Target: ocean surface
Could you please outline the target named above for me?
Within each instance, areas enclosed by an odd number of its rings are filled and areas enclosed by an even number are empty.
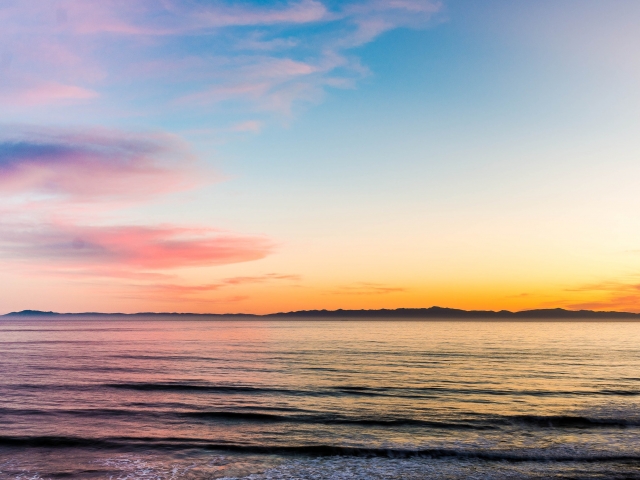
[[[640,322],[599,322],[311,321],[234,320],[194,321],[175,318],[88,318],[0,319],[0,478],[5,479],[405,479],[640,479]]]

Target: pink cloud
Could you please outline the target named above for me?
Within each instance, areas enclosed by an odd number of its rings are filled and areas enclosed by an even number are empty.
[[[267,97],[278,87],[294,81],[327,71],[334,67],[320,64],[316,65],[284,58],[275,58],[259,55],[261,56],[245,56],[228,61],[226,65],[222,65],[218,74],[217,85],[213,86],[207,90],[186,96],[182,99],[192,103],[205,101],[212,102],[220,102],[235,99],[245,99],[253,101],[259,101],[263,98]]]
[[[252,8],[232,6],[212,6],[203,8],[197,12],[197,18],[193,25],[209,28],[234,26],[267,25],[283,23],[292,23],[296,24],[317,22],[323,19],[327,14],[327,9],[322,3],[314,0],[304,0],[289,3],[283,8]]]
[[[366,2],[356,2],[345,5],[342,14],[356,25],[356,29],[343,36],[338,43],[344,48],[348,48],[366,44],[385,32],[400,27],[420,27],[430,22],[436,13],[442,9],[442,3],[425,0],[374,0]]]
[[[0,138],[0,196],[2,203],[3,222],[0,226],[0,253],[4,266],[20,265],[27,274],[35,272],[66,277],[108,277],[151,281],[166,277],[166,270],[220,265],[258,260],[272,252],[274,244],[266,237],[237,234],[206,227],[189,227],[172,225],[148,226],[103,226],[78,224],[78,219],[90,217],[92,222],[98,222],[100,213],[108,212],[123,199],[136,201],[145,200],[150,195],[156,195],[191,187],[198,183],[193,166],[195,160],[184,143],[175,136],[164,134],[129,134],[106,130],[63,131],[58,129],[26,128],[6,128]]]
[[[165,134],[128,134],[107,130],[63,131],[52,129],[23,129],[6,130],[0,137],[0,195],[4,196],[31,193],[73,198],[77,200],[92,200],[110,198],[136,198],[183,189],[195,184],[191,170],[195,160],[184,143],[176,137]]]
[[[4,225],[0,237],[0,255],[17,261],[40,264],[48,268],[70,271],[78,270],[95,274],[102,272],[110,276],[115,272],[133,273],[147,271],[229,264],[262,259],[272,251],[273,243],[265,237],[241,235],[204,228],[191,228],[171,226],[84,226],[50,224],[39,226],[28,226]]]
[[[352,80],[329,76],[330,72],[340,68],[349,70],[358,78],[368,75],[368,70],[334,52],[326,51],[313,63],[305,62],[284,58],[275,58],[263,55],[245,56],[229,60],[220,69],[214,86],[202,91],[184,96],[179,103],[187,105],[233,102],[250,107],[262,112],[276,112],[288,116],[293,113],[294,105],[303,101],[307,103],[315,103],[322,98],[325,87],[330,86],[342,88],[353,86]]]
[[[315,22],[324,18],[327,12],[326,7],[320,2],[313,0],[304,0],[288,3],[283,6],[264,7],[233,5],[220,2],[206,4],[173,0],[165,0],[161,2],[150,0],[141,0],[134,2],[119,0],[59,0],[53,5],[43,5],[35,1],[11,2],[0,11],[0,20],[5,19],[19,20],[19,23],[10,26],[11,31],[27,31],[34,33],[48,28],[60,34],[70,32],[83,35],[108,34],[113,35],[156,36],[175,35],[195,32],[205,29],[239,26],[268,25],[291,23],[295,24]]]
[[[263,122],[254,120],[250,120],[248,121],[242,122],[232,126],[230,130],[234,132],[252,132],[256,133],[260,132],[263,126]]]
[[[309,75],[318,71],[318,67],[304,62],[296,61],[289,59],[284,59],[264,58],[261,62],[242,69],[244,73],[254,77],[257,76],[264,78],[286,78]]]
[[[34,87],[23,89],[17,89],[13,92],[9,91],[2,94],[0,98],[0,102],[7,105],[18,106],[29,106],[47,104],[58,102],[89,100],[98,97],[98,93],[92,90],[73,85],[65,85],[57,83],[45,83]]]

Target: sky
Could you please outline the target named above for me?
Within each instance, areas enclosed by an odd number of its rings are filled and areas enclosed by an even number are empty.
[[[263,313],[310,309],[362,309],[439,306],[469,309],[557,308],[640,311],[640,28],[640,2],[634,1],[312,0],[267,1],[159,0],[0,0],[0,313],[26,309],[61,311]]]

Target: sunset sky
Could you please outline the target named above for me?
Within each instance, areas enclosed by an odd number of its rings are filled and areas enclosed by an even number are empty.
[[[156,311],[261,313],[307,309],[428,307],[433,305],[470,309],[579,308],[640,311],[640,2],[635,1],[311,0],[236,2],[197,0],[0,0],[0,314],[23,309],[120,312]]]

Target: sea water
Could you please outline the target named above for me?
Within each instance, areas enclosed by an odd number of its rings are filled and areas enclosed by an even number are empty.
[[[182,317],[55,317],[39,319],[0,319],[0,479],[88,478],[123,479],[510,479],[572,478],[587,479],[640,478],[640,322],[536,322],[249,320],[226,318],[187,320]]]

